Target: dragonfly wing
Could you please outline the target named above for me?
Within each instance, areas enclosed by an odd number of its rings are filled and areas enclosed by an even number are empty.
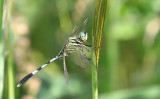
[[[87,22],[88,22],[88,18],[83,22],[84,23],[79,26],[76,25],[72,32],[71,36],[69,37],[74,36],[78,34],[80,33],[78,32],[85,31]]]
[[[91,60],[88,58],[90,55],[91,54],[84,50],[85,52],[83,52],[83,49],[78,49],[73,53],[71,53],[69,57],[76,63],[74,64],[76,64],[81,67],[87,67],[91,65],[92,65]],[[84,53],[86,52],[86,54]]]
[[[72,33],[76,32],[79,27],[80,26],[76,25],[73,30]]]
[[[69,79],[67,69],[65,60],[65,56],[63,54],[63,61],[64,71],[64,75],[67,83],[68,85]]]

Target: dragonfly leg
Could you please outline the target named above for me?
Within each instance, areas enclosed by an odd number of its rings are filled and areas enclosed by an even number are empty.
[[[83,44],[84,46],[89,47],[93,47],[91,45]]]
[[[82,60],[87,62],[93,65],[90,61],[92,60],[88,58],[87,57],[83,52],[83,46],[79,46],[79,48],[74,47],[77,52],[81,55],[81,58]],[[86,49],[86,46],[85,47]],[[89,50],[89,49],[88,48],[88,50]]]
[[[83,60],[92,60],[88,58],[87,57],[81,50],[80,52],[82,61]]]
[[[101,49],[101,47],[96,47],[98,48],[94,48],[94,50]]]
[[[91,45],[89,45],[83,44],[83,47],[89,52],[91,52],[93,50],[101,49],[101,47],[93,48],[91,50],[86,47],[91,47]]]
[[[91,61],[91,59],[87,58],[87,57],[83,52],[83,48],[84,47],[80,48],[80,50],[76,48],[77,52],[81,55],[81,59],[84,61],[85,61],[90,64],[94,66],[95,66]]]
[[[87,58],[87,56],[86,55],[82,53],[81,55],[81,59],[87,62],[88,63],[92,64],[94,67],[94,65],[91,61],[91,59]]]
[[[83,47],[89,52],[91,52],[90,48],[89,50],[85,45]]]

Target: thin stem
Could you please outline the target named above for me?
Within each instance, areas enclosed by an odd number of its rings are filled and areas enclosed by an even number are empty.
[[[107,0],[97,0],[97,5],[95,11],[94,19],[93,34],[93,43],[95,50],[95,52],[93,54],[93,59],[92,57],[93,62],[96,67],[93,67],[92,65],[92,89],[93,99],[98,99],[98,67],[99,57],[101,42],[103,30],[104,25],[105,17],[106,12]]]
[[[99,68],[95,68],[93,65],[92,67],[92,89],[93,99],[98,99],[98,79],[97,74],[98,76],[98,70],[97,69]]]

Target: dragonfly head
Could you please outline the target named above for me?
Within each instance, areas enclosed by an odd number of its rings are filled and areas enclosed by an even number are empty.
[[[84,32],[86,31],[81,31],[80,34],[80,38],[83,42],[87,41],[88,37],[88,33]]]

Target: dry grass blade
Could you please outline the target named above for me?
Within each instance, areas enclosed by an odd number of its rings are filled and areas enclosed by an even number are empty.
[[[98,77],[97,79],[98,75],[98,65],[99,57],[101,42],[103,30],[105,18],[106,10],[107,0],[98,0],[97,2],[97,6],[96,6],[94,18],[93,35],[93,40],[94,44],[95,52],[93,55],[93,62],[96,67],[96,70],[93,66],[92,69],[92,89],[93,99],[98,99]]]
[[[100,51],[101,41],[102,37],[103,29],[105,18],[106,10],[107,0],[98,0],[95,12],[94,25],[94,34],[93,32],[94,36],[94,47],[96,48],[95,50],[96,64],[96,68],[98,65],[99,55]]]

